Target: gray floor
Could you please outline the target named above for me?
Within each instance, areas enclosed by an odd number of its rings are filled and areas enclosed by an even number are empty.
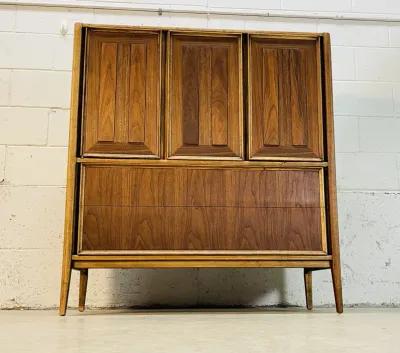
[[[78,312],[70,309],[66,317],[58,317],[56,311],[0,311],[0,351],[6,353],[33,352],[48,353],[65,352],[94,353],[155,352],[159,353],[168,352],[179,353],[202,352],[231,353],[235,352],[314,353],[347,352],[400,353],[400,309],[347,309],[344,314],[338,315],[331,309],[317,309],[311,312],[301,309],[263,310],[195,310],[119,311],[115,310]]]

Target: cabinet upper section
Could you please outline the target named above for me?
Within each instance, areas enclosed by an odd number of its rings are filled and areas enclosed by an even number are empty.
[[[331,67],[323,59],[322,47],[324,36],[319,34],[281,33],[249,33],[217,31],[148,29],[82,26],[82,69],[80,94],[82,123],[81,132],[81,155],[89,157],[97,156],[135,158],[198,159],[299,160],[323,160],[324,131],[323,126],[326,99],[323,88],[323,76],[331,74],[325,70]]]

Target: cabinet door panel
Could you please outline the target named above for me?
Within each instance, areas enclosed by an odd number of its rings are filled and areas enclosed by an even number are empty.
[[[121,32],[117,33],[97,31],[90,31],[87,40],[87,51],[84,110],[84,126],[83,155],[87,156],[96,155],[117,155],[129,157],[133,156],[155,158],[160,156],[160,32]]]
[[[220,158],[241,159],[243,154],[242,127],[242,103],[241,44],[241,35],[193,35],[170,32],[168,56],[169,62],[168,89],[167,130],[168,158]]]
[[[250,36],[249,51],[250,55],[249,60],[249,155],[250,159],[288,159],[319,160],[323,159],[322,142],[322,105],[319,43],[317,39],[289,40],[280,40],[255,36]]]

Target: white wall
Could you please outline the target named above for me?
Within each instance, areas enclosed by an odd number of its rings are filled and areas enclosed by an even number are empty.
[[[346,304],[400,305],[400,23],[309,19],[263,18],[259,17],[145,13],[123,10],[57,8],[0,5],[0,307],[55,307],[58,302],[65,187],[66,153],[70,89],[73,22],[143,25],[303,31],[326,31],[331,33],[333,48],[334,103],[336,129],[341,245],[343,265],[344,299]],[[193,270],[156,270],[94,271],[89,278],[88,304],[92,306],[165,304],[170,305],[266,305],[281,303],[305,305],[301,270]],[[226,0],[173,0],[169,1],[155,0],[142,6],[187,9],[225,8],[245,6],[253,11],[273,9],[308,15],[317,12],[327,15],[345,13],[356,16],[400,16],[400,2],[393,0],[380,1],[344,0],[337,1],[253,0],[240,1]],[[316,305],[332,304],[333,298],[329,271],[319,271],[314,276]],[[70,303],[76,305],[77,278],[74,274]],[[100,2],[74,0],[77,5],[92,3],[107,5],[112,0]],[[59,31],[63,23],[69,32],[62,36]],[[113,5],[132,6],[129,0]]]

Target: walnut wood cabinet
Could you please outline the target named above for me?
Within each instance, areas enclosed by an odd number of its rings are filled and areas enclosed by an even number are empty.
[[[107,26],[76,24],[75,32],[66,213],[60,308],[61,316],[66,312],[72,268],[80,271],[79,309],[84,310],[89,269],[104,268],[255,267],[303,267],[307,308],[312,309],[312,270],[331,269],[337,312],[343,311],[336,202],[330,50],[329,34],[220,31]]]

